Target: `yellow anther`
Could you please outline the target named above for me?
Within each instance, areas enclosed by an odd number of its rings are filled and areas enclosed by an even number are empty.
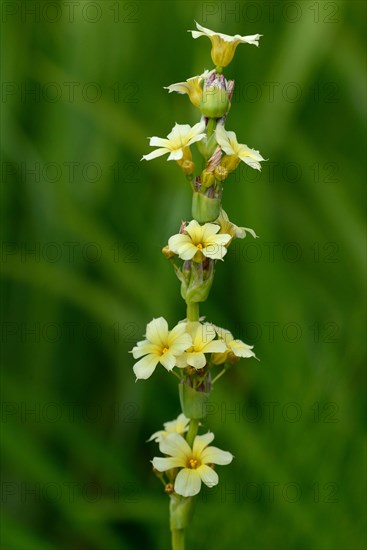
[[[196,245],[198,249],[202,250],[203,249],[203,245],[200,243]]]
[[[164,353],[168,352],[169,349],[166,347],[165,346],[162,350],[162,354],[166,354]]]
[[[191,469],[196,469],[198,465],[198,460],[196,459],[191,458],[190,460],[189,458],[189,465]]]

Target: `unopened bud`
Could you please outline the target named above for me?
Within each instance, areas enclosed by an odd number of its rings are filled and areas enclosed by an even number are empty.
[[[172,483],[168,483],[165,485],[165,489],[164,489],[167,494],[172,494],[174,491],[174,487]]]
[[[174,254],[169,248],[167,244],[162,250],[163,255],[168,259],[170,259],[175,256],[175,252]]]
[[[220,165],[219,165],[215,168],[214,172],[215,178],[220,181],[224,181],[228,176],[228,171],[224,166]]]
[[[177,161],[177,162],[179,165],[184,174],[189,175],[190,175],[194,172],[195,166],[194,162],[190,160],[185,160],[183,161]]]
[[[208,188],[212,186],[214,184],[215,180],[215,178],[214,173],[206,170],[204,170],[201,175],[201,183],[204,187]]]

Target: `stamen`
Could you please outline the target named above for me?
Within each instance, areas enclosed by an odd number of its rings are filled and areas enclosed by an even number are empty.
[[[162,354],[164,354],[170,350],[166,347],[165,346],[162,350]]]
[[[196,245],[198,249],[202,250],[203,249],[203,245],[200,243]]]

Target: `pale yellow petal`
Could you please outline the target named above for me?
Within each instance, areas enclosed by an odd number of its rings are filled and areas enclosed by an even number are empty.
[[[196,369],[201,369],[205,367],[206,363],[206,359],[204,353],[198,352],[188,352],[186,355],[187,364],[195,368]]]
[[[160,451],[164,454],[180,458],[182,462],[183,467],[186,463],[186,462],[190,457],[192,453],[191,448],[183,437],[177,433],[172,433],[167,435],[161,442],[159,446]]]
[[[154,319],[148,323],[146,330],[146,336],[149,341],[154,344],[164,347],[167,343],[168,331],[168,326],[167,321],[162,317]]]
[[[170,152],[168,149],[164,148],[159,148],[146,155],[143,155],[142,159],[143,161],[143,159],[148,161],[168,153]]]
[[[186,227],[185,229],[188,234],[191,238],[193,243],[197,244],[201,243],[202,239],[202,227],[196,220],[192,220]]]
[[[200,492],[201,484],[201,478],[198,470],[194,469],[182,468],[184,469],[180,470],[175,480],[174,489],[177,494],[187,497],[194,496]]]
[[[203,483],[210,488],[218,484],[219,480],[217,473],[210,467],[204,464],[202,464],[197,470]]]
[[[133,366],[133,370],[138,380],[139,379],[146,379],[150,377],[153,373],[159,361],[159,357],[157,355],[149,354],[141,359]]]
[[[205,463],[205,461],[200,457],[202,457],[202,453],[205,448],[210,443],[212,442],[214,438],[214,434],[211,432],[205,433],[207,434],[196,436],[195,438],[193,446],[193,455],[198,458],[200,458],[201,461]]]
[[[204,449],[201,455],[201,459],[203,463],[208,464],[212,464],[210,463],[221,465],[226,465],[232,462],[233,458],[232,454],[226,451],[223,451],[215,447],[211,446]]]
[[[175,457],[155,457],[152,461],[153,466],[159,471],[161,472],[169,470],[173,468],[182,467],[182,462],[179,458]]]

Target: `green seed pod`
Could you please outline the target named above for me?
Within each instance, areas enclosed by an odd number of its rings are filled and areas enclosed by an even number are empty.
[[[212,118],[220,118],[227,113],[230,107],[230,103],[228,97],[227,91],[216,86],[208,86],[203,92],[202,99],[200,105],[200,109],[202,113],[205,117]]]
[[[204,223],[211,222],[215,221],[219,216],[220,212],[221,204],[220,198],[210,198],[198,192],[194,192],[193,196],[192,207],[192,217],[200,223]]]
[[[190,387],[183,383],[179,383],[179,394],[181,406],[183,412],[187,418],[195,419],[200,420],[204,418],[206,414],[206,405],[208,401],[210,394],[203,392],[199,392]]]

